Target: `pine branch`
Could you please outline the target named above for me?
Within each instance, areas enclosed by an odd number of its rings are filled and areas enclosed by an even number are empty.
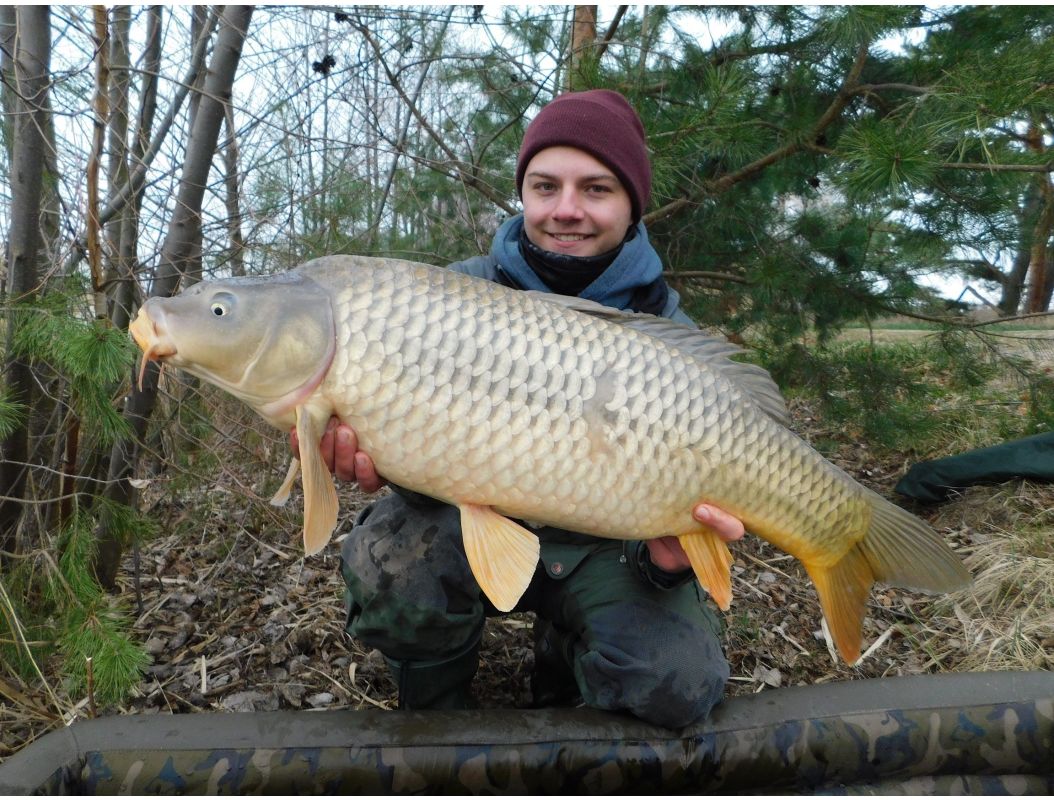
[[[806,143],[814,142],[823,131],[836,121],[853,95],[868,55],[868,45],[859,46],[855,60],[834,99],[809,132],[799,140],[792,141],[734,172],[706,182],[691,196],[675,200],[645,216],[644,221],[647,226],[670,217],[697,203],[702,197],[720,194],[749,179],[771,165],[787,158],[807,148]]]

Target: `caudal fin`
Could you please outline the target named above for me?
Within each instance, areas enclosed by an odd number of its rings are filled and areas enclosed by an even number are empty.
[[[850,666],[859,660],[862,640],[862,626],[866,603],[874,578],[868,563],[858,547],[854,547],[844,555],[842,559],[831,567],[820,567],[806,562],[802,562],[816,587],[825,619],[839,653]]]
[[[947,592],[966,587],[973,579],[959,558],[931,527],[918,518],[875,493],[869,492],[872,508],[872,519],[868,534],[858,545],[868,562],[876,581],[907,588],[930,592]]]
[[[872,492],[868,493],[873,509],[868,533],[836,563],[826,567],[802,561],[816,586],[824,615],[839,653],[850,665],[859,660],[862,640],[862,624],[870,588],[876,581],[902,587],[931,592],[946,592],[965,587],[972,579],[959,558],[932,528],[916,517]]]

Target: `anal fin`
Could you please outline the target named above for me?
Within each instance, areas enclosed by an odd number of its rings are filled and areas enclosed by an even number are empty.
[[[319,446],[327,419],[320,422],[313,419],[309,411],[303,407],[296,407],[297,434],[300,445],[304,495],[304,545],[306,555],[313,555],[324,548],[336,526],[338,511],[338,502],[333,479],[322,457]]]
[[[721,610],[728,610],[731,602],[731,577],[730,570],[733,559],[725,542],[711,530],[705,528],[699,531],[681,535],[678,539],[688,558],[699,582],[708,593]]]
[[[290,497],[292,487],[300,469],[300,462],[298,458],[293,458],[290,464],[283,482],[270,501],[270,505],[275,506],[284,506]]]
[[[802,561],[817,589],[822,610],[838,652],[850,666],[859,661],[863,635],[862,627],[866,603],[875,578],[864,553],[855,545],[833,566],[821,567]]]
[[[499,611],[511,611],[528,587],[536,569],[540,554],[540,546],[537,536],[487,506],[459,504],[464,545],[471,569],[481,589]]]

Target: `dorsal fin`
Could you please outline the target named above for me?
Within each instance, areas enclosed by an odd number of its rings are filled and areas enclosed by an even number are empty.
[[[747,351],[722,337],[713,335],[694,327],[659,316],[619,310],[585,299],[531,290],[526,292],[536,299],[552,303],[629,327],[670,344],[699,361],[719,370],[739,387],[767,414],[782,425],[789,425],[790,418],[785,401],[768,371],[757,365],[734,361],[729,357]]]

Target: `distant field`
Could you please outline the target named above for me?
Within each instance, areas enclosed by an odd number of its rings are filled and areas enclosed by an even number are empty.
[[[1054,318],[1045,317],[1040,319],[1011,323],[986,325],[976,330],[989,335],[986,339],[995,343],[996,347],[1004,353],[1031,358],[1037,365],[1054,366]],[[907,343],[921,340],[936,333],[940,327],[922,321],[899,318],[879,321],[870,328],[862,326],[847,327],[838,335],[837,340],[843,342],[861,342],[872,341],[882,344]]]
[[[1019,332],[1054,331],[1054,316],[1046,316],[1029,319],[1019,320],[1004,323],[992,322],[983,326],[984,330],[996,332]],[[870,327],[875,330],[905,330],[923,332],[939,330],[940,326],[933,323],[906,317],[891,317],[874,321]],[[989,323],[993,317],[989,314],[983,314],[978,312],[963,321]],[[852,323],[846,330],[867,330],[868,326],[863,323]]]

